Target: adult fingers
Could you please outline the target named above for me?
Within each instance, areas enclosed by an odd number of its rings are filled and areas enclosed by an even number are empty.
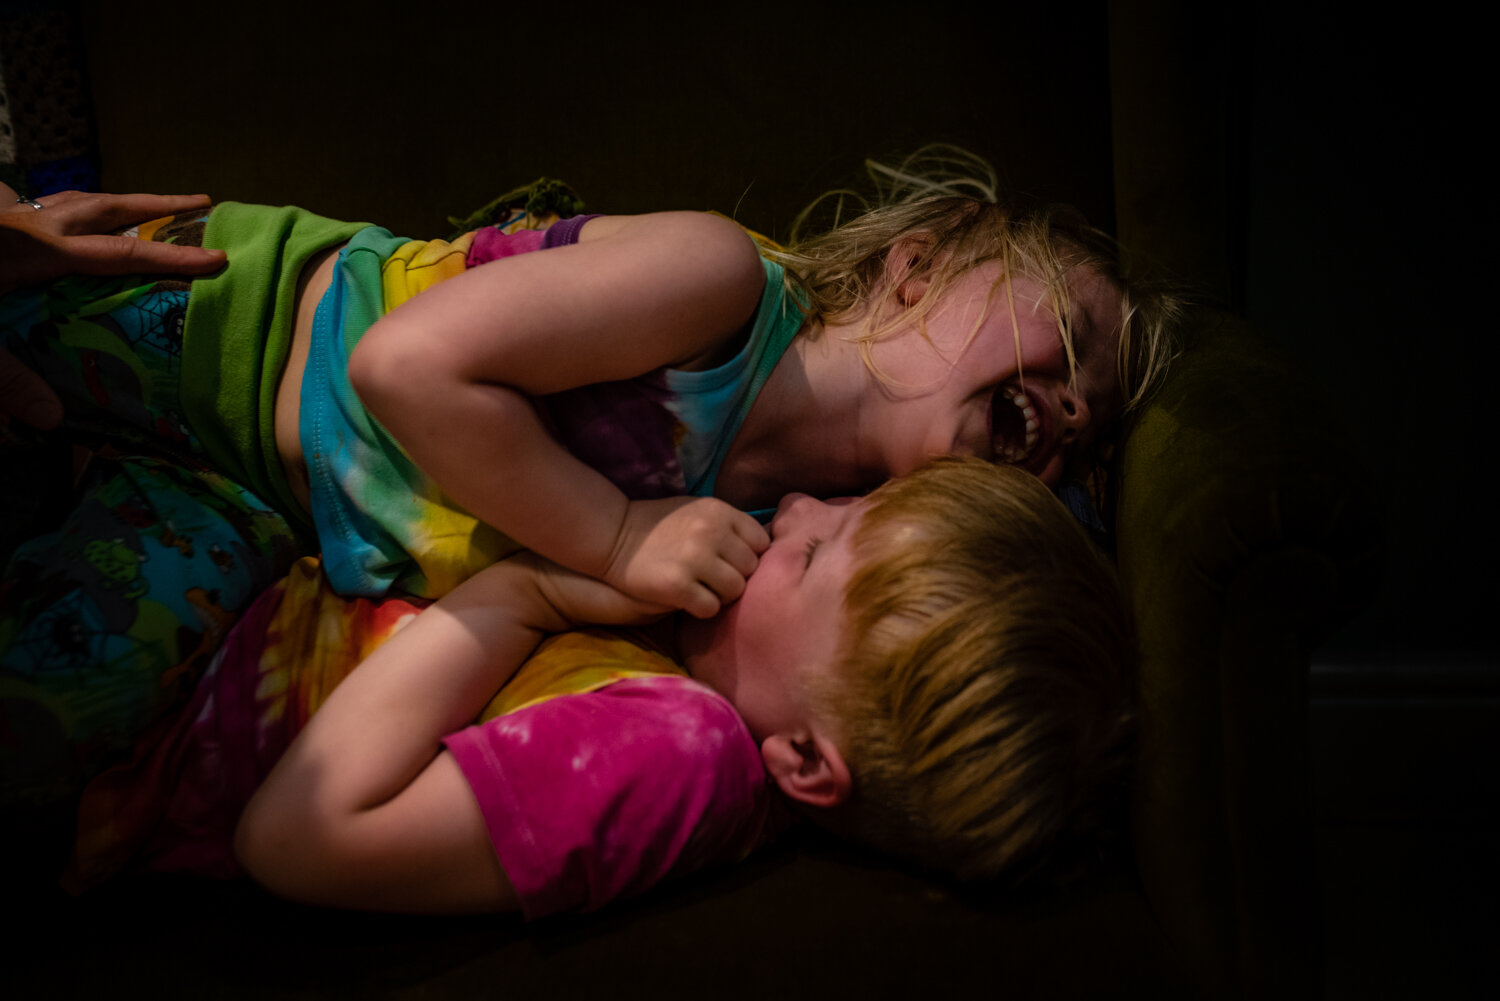
[[[68,270],[79,274],[110,275],[141,273],[167,273],[193,275],[209,274],[224,266],[227,258],[222,250],[152,242],[131,237],[94,235],[66,238],[58,247],[66,256]]]
[[[56,211],[67,233],[91,233],[131,226],[145,221],[209,206],[211,201],[208,195],[105,194],[70,191],[48,196],[41,200],[45,211]]]
[[[63,417],[63,407],[57,396],[45,381],[8,350],[0,347],[0,413],[20,420],[38,430],[50,430],[59,425]]]

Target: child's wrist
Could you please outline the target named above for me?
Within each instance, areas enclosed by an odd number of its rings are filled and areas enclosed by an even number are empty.
[[[553,565],[544,558],[528,552],[524,552],[504,562],[510,564],[514,579],[514,602],[523,622],[527,627],[548,633],[564,632],[575,627],[574,617],[569,614],[564,602],[559,598],[556,587],[549,586]]]
[[[515,627],[540,632],[556,632],[564,618],[545,593],[541,583],[541,560],[526,550],[485,568],[460,588],[469,591],[465,603],[485,605],[502,610]]]
[[[618,519],[614,521],[615,527],[603,560],[596,571],[586,571],[592,576],[622,590],[625,573],[628,567],[630,558],[636,548],[633,539],[632,513],[638,510],[637,502],[623,498]]]

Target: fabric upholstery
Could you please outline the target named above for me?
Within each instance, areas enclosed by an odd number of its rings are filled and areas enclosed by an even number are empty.
[[[1273,348],[1232,317],[1205,312],[1188,324],[1189,344],[1161,392],[1124,436],[1118,472],[1117,551],[1122,585],[1137,622],[1142,653],[1142,731],[1134,821],[1136,860],[1145,891],[1179,953],[1215,996],[1300,988],[1314,994],[1320,968],[1316,915],[1317,891],[1306,742],[1308,651],[1324,628],[1369,598],[1379,561],[1378,497],[1341,421],[1321,409],[1318,395]]]

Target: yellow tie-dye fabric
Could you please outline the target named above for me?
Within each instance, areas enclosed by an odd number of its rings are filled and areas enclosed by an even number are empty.
[[[261,727],[276,725],[288,711],[299,728],[345,676],[419,613],[424,604],[392,597],[381,601],[343,599],[333,592],[311,556],[298,562],[283,584],[285,593],[267,628],[259,659],[255,698]],[[548,637],[480,713],[479,720],[487,720],[562,695],[592,691],[625,678],[665,674],[688,676],[681,667],[631,634],[588,629]]]
[[[475,234],[471,231],[450,242],[441,240],[412,241],[402,246],[381,265],[382,298],[387,312],[433,286],[464,271],[466,259]]]
[[[581,630],[548,638],[480,714],[480,720],[488,720],[562,695],[593,691],[625,678],[669,674],[687,677],[686,671],[660,653],[628,637],[599,630]]]

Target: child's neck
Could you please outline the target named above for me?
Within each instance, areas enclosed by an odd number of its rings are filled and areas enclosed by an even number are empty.
[[[797,491],[825,497],[862,493],[885,478],[870,467],[860,451],[860,403],[871,390],[870,377],[848,328],[829,326],[819,331],[815,327],[798,334],[777,364],[756,399],[720,469],[714,495],[746,510],[774,507],[786,493]]]

